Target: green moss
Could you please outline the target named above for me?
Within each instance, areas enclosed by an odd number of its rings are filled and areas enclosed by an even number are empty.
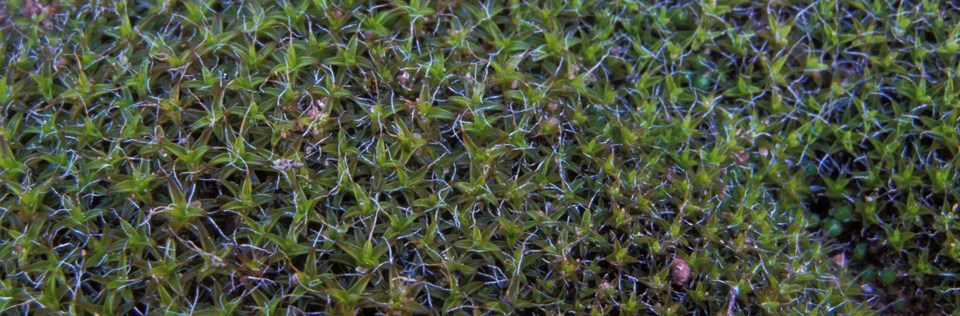
[[[844,222],[851,218],[852,214],[852,211],[850,206],[844,206],[840,207],[833,210],[833,215],[832,213],[833,218],[837,220],[837,221]]]
[[[867,244],[863,243],[858,243],[854,249],[853,251],[854,257],[858,260],[863,260],[866,258],[867,252]]]
[[[829,219],[824,220],[823,225],[824,225],[824,229],[828,237],[835,237],[839,235],[843,232],[843,226],[841,222],[837,220],[832,218],[827,218]]]
[[[895,270],[891,268],[884,268],[879,274],[879,278],[882,284],[888,285],[891,284],[895,282],[897,278],[897,274]]]
[[[877,274],[876,270],[872,267],[870,267],[861,272],[860,277],[863,282],[872,282],[877,278]]]
[[[0,314],[136,314],[157,311],[174,314],[425,313],[611,314],[871,314],[892,306],[917,315],[960,309],[951,289],[960,287],[958,204],[960,197],[960,100],[957,96],[959,14],[948,2],[791,1],[510,1],[402,0],[224,1],[218,0],[89,2],[19,0],[0,4]],[[689,273],[675,273],[678,259],[689,263]]]

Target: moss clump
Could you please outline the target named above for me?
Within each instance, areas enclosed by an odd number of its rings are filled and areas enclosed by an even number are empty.
[[[957,93],[960,18],[950,2],[817,1],[813,2],[683,1],[411,1],[57,1],[17,0],[0,5],[0,312],[29,314],[258,313],[447,312],[729,314],[823,314],[958,312],[960,165],[960,100]]]

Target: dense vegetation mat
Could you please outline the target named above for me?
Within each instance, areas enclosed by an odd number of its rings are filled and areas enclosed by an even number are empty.
[[[505,1],[427,0],[365,1],[65,1],[7,0],[0,7],[0,312],[14,314],[272,314],[383,312],[666,314],[947,314],[960,309],[960,221],[958,217],[960,149],[960,9],[947,1],[820,0],[816,1]]]

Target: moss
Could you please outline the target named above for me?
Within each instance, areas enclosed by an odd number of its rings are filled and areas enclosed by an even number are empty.
[[[951,289],[960,287],[957,213],[960,200],[960,101],[957,97],[958,13],[949,2],[817,1],[807,3],[731,1],[509,1],[405,0],[223,1],[219,0],[90,2],[21,0],[0,5],[0,312],[24,314],[244,313],[490,313],[789,314],[950,313],[960,309]]]

